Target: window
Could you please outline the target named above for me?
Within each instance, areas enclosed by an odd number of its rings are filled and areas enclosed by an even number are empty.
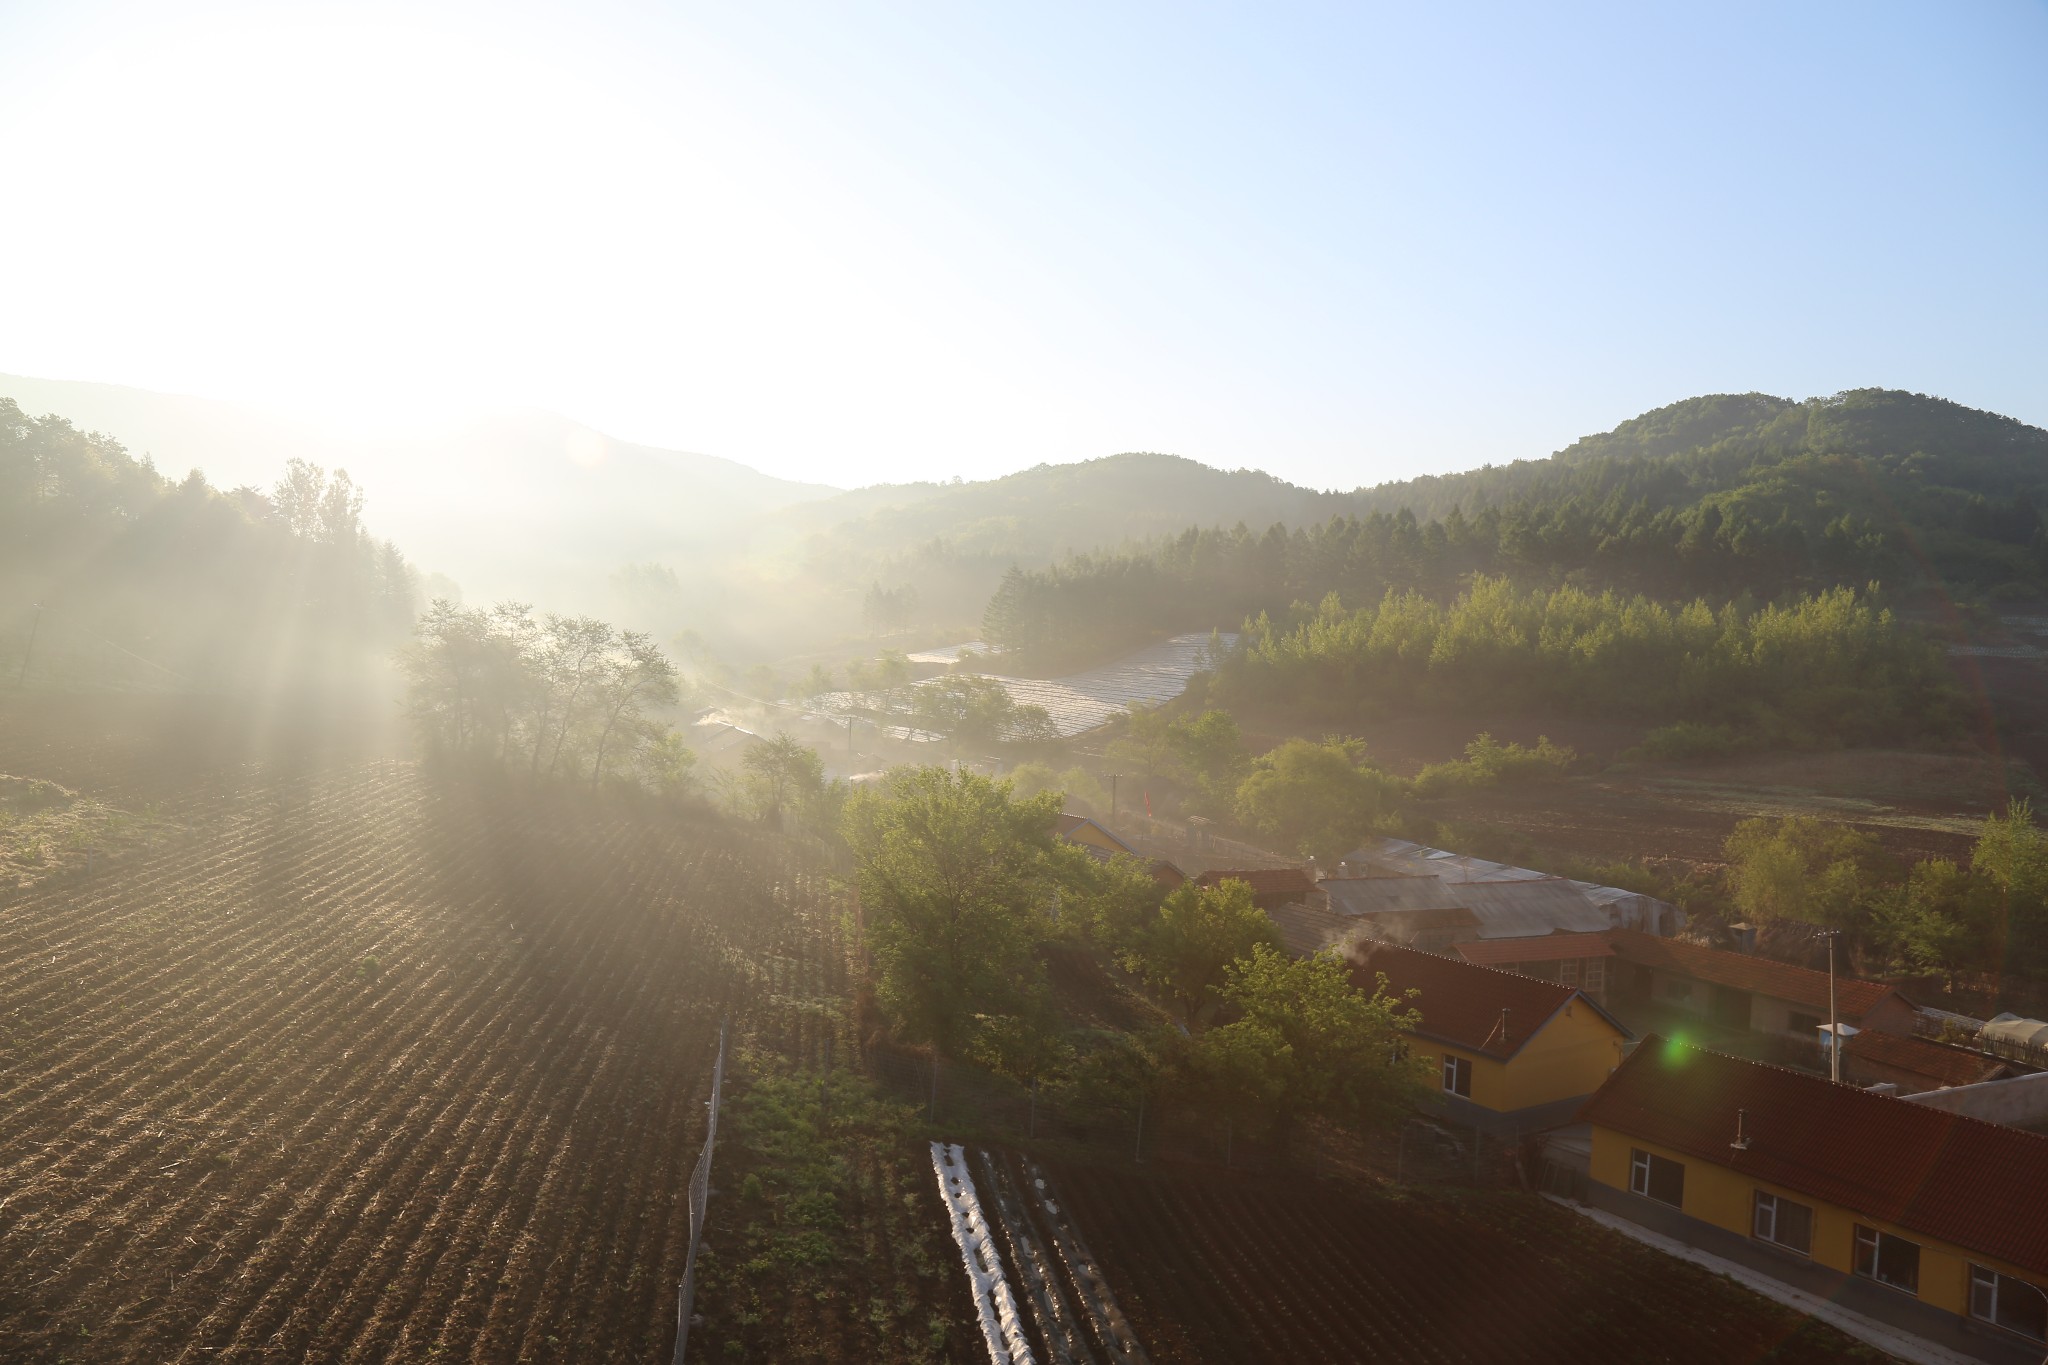
[[[1576,960],[1565,960],[1560,963],[1559,984],[1566,987],[1577,988],[1579,984],[1580,970],[1580,963]]]
[[[1919,1245],[1894,1234],[1886,1233],[1858,1224],[1855,1229],[1855,1273],[1917,1295],[1920,1252]]]
[[[1756,1238],[1805,1255],[1810,1254],[1813,1210],[1808,1206],[1758,1190],[1754,1195],[1753,1234]]]
[[[1442,1074],[1442,1089],[1448,1093],[1469,1098],[1471,1093],[1472,1064],[1468,1059],[1447,1055],[1443,1057]]]
[[[2048,1294],[2038,1287],[1973,1263],[1971,1267],[1970,1312],[1972,1317],[2037,1341],[2048,1341]]]
[[[1667,977],[1663,984],[1662,994],[1668,999],[1677,1000],[1690,1000],[1692,993],[1692,983],[1687,978]]]
[[[1638,1149],[1632,1149],[1630,1191],[1676,1207],[1683,1207],[1684,1167],[1682,1163]]]
[[[1788,1017],[1788,1031],[1811,1037],[1822,1025],[1823,1021],[1816,1015],[1793,1012]]]
[[[1597,959],[1585,961],[1581,988],[1590,995],[1597,997],[1604,993],[1605,985],[1605,963]]]

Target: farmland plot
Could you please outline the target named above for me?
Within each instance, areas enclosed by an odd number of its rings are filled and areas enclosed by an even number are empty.
[[[1052,1185],[1087,1238],[1133,1327],[1158,1365],[1235,1362],[1549,1362],[1622,1361],[1741,1365],[1885,1359],[1826,1328],[1707,1272],[1616,1236],[1528,1196],[1423,1194],[1374,1198],[1345,1196],[1322,1184],[1220,1178],[1162,1178],[1069,1163],[1053,1167]]]
[[[437,784],[406,766],[386,765],[253,790],[216,805],[204,835],[149,848],[64,886],[34,886],[0,903],[0,1358],[9,1361],[641,1361],[665,1358],[688,1229],[684,1191],[698,1142],[717,1018],[730,1011],[740,1040],[780,1051],[810,1047],[844,984],[833,901],[815,857],[778,838],[720,823]]]

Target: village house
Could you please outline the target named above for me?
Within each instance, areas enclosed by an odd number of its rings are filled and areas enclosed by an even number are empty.
[[[1592,1130],[1588,1203],[1981,1360],[2038,1362],[2048,1335],[2048,1137],[1803,1073],[1651,1037],[1644,1041],[1579,1113]]]
[[[1577,990],[1398,946],[1368,942],[1357,945],[1353,978],[1370,990],[1382,974],[1390,991],[1401,1000],[1412,990],[1420,1022],[1405,1036],[1416,1054],[1430,1059],[1438,1085],[1437,1101],[1446,1118],[1501,1136],[1537,1131],[1569,1120],[1583,1098],[1597,1089],[1620,1062],[1629,1031],[1591,999]]]
[[[2009,1062],[1966,1048],[1917,1037],[1867,1030],[1848,1037],[1843,1047],[1842,1077],[1845,1081],[1864,1086],[1888,1085],[1901,1095],[1986,1083],[2015,1075],[2021,1070]]]
[[[1455,946],[1455,954],[1470,963],[1500,969],[1578,989],[1603,1006],[1607,1004],[1614,950],[1604,933],[1559,933],[1526,938],[1463,942]]]
[[[1477,885],[1560,880],[1542,872],[1413,843],[1407,840],[1376,836],[1348,855],[1339,866],[1340,875],[1360,877],[1405,876],[1434,876],[1447,885]],[[1685,913],[1666,902],[1642,893],[1574,879],[1564,883],[1601,913],[1600,923],[1587,928],[1627,927],[1665,935],[1679,933],[1686,923]]]
[[[1187,879],[1178,866],[1166,859],[1147,856],[1095,820],[1070,813],[1062,813],[1057,819],[1054,830],[1061,838],[1080,847],[1092,856],[1105,861],[1118,856],[1128,856],[1143,861],[1154,880],[1170,891],[1184,884]]]
[[[1367,937],[1427,951],[1445,952],[1462,942],[1508,938],[1521,939],[1563,932],[1597,932],[1611,927],[1610,915],[1587,898],[1577,883],[1544,877],[1492,883],[1449,882],[1432,875],[1327,878],[1316,886],[1314,898],[1325,902],[1332,913],[1354,920]]]
[[[1201,872],[1194,879],[1198,886],[1212,888],[1231,880],[1245,883],[1251,890],[1254,902],[1260,909],[1270,912],[1275,908],[1304,901],[1315,888],[1316,883],[1310,873],[1298,868],[1244,868],[1240,869],[1215,869]]]
[[[1625,1012],[1632,1003],[1652,1004],[1695,1014],[1722,1028],[1795,1037],[1818,1046],[1829,1015],[1829,974],[1744,953],[1731,952],[1625,929],[1610,931],[1606,937],[1615,955],[1608,988],[1609,1000]],[[1838,1020],[1857,1029],[1911,1035],[1916,1008],[1893,987],[1838,975],[1834,981]]]

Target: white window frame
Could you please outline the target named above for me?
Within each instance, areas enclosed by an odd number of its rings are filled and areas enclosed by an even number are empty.
[[[1762,1190],[1755,1190],[1753,1197],[1752,1236],[1774,1247],[1810,1258],[1814,1215],[1812,1207]],[[1807,1217],[1808,1246],[1802,1247],[1780,1239],[1780,1214],[1787,1205],[1805,1210]]]
[[[1468,1059],[1447,1053],[1442,1057],[1441,1076],[1442,1089],[1445,1093],[1470,1099],[1473,1063]],[[1463,1088],[1458,1088],[1461,1081]]]
[[[1907,1238],[1859,1223],[1854,1228],[1852,1264],[1856,1275],[1896,1290],[1918,1296],[1919,1252],[1925,1249],[1920,1244]],[[1884,1278],[1880,1272],[1884,1247],[1887,1242],[1902,1242],[1915,1248],[1914,1284],[1908,1285]],[[1866,1270],[1866,1247],[1868,1254]]]
[[[1972,1319],[2011,1333],[2020,1339],[2037,1342],[2048,1341],[2048,1337],[2039,1337],[1999,1321],[1998,1307],[2005,1285],[2009,1283],[2048,1302],[2048,1292],[2026,1281],[1973,1262],[1970,1266],[1969,1297],[1969,1314]]]
[[[1579,989],[1580,967],[1580,961],[1573,959],[1565,959],[1559,963],[1559,985],[1574,989]]]
[[[1630,1187],[1632,1193],[1663,1203],[1670,1207],[1683,1209],[1683,1196],[1685,1163],[1655,1154],[1639,1148],[1631,1148]],[[1660,1161],[1677,1168],[1679,1175],[1679,1201],[1673,1204],[1651,1193],[1651,1176],[1654,1165]]]

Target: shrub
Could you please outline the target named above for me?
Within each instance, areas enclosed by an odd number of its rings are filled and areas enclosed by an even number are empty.
[[[1564,775],[1576,761],[1577,755],[1571,747],[1554,744],[1547,736],[1540,736],[1534,748],[1512,743],[1502,744],[1483,731],[1466,746],[1464,758],[1426,766],[1414,780],[1413,789],[1417,796],[1428,797],[1504,783],[1546,779]]]
[[[1632,759],[1659,761],[1680,761],[1717,758],[1734,754],[1745,746],[1736,731],[1726,725],[1682,722],[1652,729],[1636,747],[1623,756]]]

